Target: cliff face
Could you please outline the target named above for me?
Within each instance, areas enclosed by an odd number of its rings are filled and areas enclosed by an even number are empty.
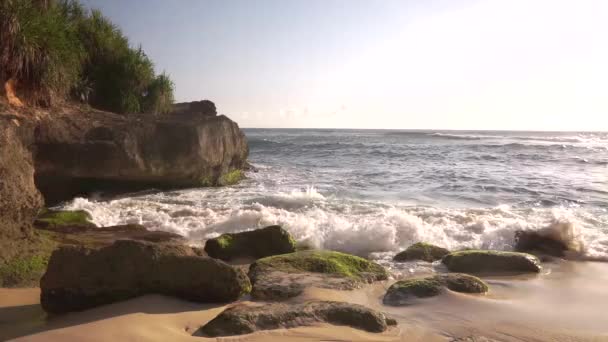
[[[43,204],[42,198],[34,183],[34,165],[31,151],[33,127],[26,122],[6,116],[0,116],[0,237],[4,242],[8,239],[19,239],[30,235],[31,225],[36,214]]]
[[[52,203],[96,191],[128,191],[153,187],[160,188],[220,185],[226,174],[245,168],[248,151],[246,138],[236,123],[224,116],[170,115],[157,119],[145,116],[123,116],[105,112],[92,111],[85,113],[55,115],[41,122],[35,130],[35,140],[37,151],[35,159],[36,183],[48,202]]]

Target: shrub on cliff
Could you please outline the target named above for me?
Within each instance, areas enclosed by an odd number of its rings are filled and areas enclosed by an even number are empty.
[[[88,11],[76,0],[5,0],[0,3],[0,80],[11,88],[16,84],[17,92],[26,100],[35,104],[50,105],[54,101],[70,97],[89,103],[95,107],[120,113],[136,113],[145,112],[155,114],[165,113],[169,111],[173,102],[173,85],[167,74],[155,75],[153,64],[141,48],[132,48],[128,40],[116,26],[96,10]]]

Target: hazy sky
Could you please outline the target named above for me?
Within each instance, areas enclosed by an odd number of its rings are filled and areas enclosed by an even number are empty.
[[[86,0],[87,4],[100,9],[121,27],[134,44],[140,44],[154,61],[158,71],[166,71],[175,82],[177,101],[209,99],[215,102],[219,111],[233,118],[243,127],[320,127],[377,128],[608,130],[608,0],[458,0],[413,1],[369,0],[241,0],[135,0]]]

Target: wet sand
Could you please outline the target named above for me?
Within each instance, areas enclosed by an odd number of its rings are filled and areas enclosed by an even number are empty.
[[[608,264],[591,262],[558,262],[545,265],[546,273],[532,276],[483,277],[490,285],[490,292],[484,296],[464,295],[450,292],[435,298],[420,300],[408,307],[390,307],[382,305],[382,296],[392,281],[379,283],[354,291],[338,291],[312,288],[293,302],[317,299],[344,301],[362,304],[388,313],[398,321],[399,325],[381,334],[373,334],[345,327],[325,325],[268,331],[235,337],[219,338],[224,341],[449,341],[461,338],[465,341],[556,341],[561,342],[584,341],[608,341],[608,319],[604,311],[608,304]],[[223,310],[225,306],[196,304],[158,295],[151,295],[82,312],[47,319],[38,303],[39,289],[1,289],[0,294],[0,340],[15,338],[20,341],[210,341],[217,340],[191,336],[195,331]]]

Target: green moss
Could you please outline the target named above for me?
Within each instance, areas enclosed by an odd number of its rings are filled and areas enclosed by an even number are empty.
[[[359,257],[334,251],[302,251],[293,253],[269,257],[258,260],[252,267],[261,269],[268,268],[288,273],[309,272],[331,274],[344,277],[353,278],[364,278],[371,274],[378,280],[387,279],[388,275],[386,270],[380,265]]]
[[[237,233],[230,233],[224,234],[217,238],[209,239],[205,244],[205,250],[209,256],[225,260],[229,260],[241,257],[256,259],[276,255],[294,252],[296,244],[294,240],[289,233],[280,226],[276,225],[259,229]]]
[[[410,279],[396,282],[388,289],[383,301],[387,305],[406,305],[411,304],[411,298],[424,298],[436,296],[440,294],[447,288],[452,291],[464,293],[484,293],[488,291],[488,286],[480,279],[476,277],[464,274],[453,273],[451,274],[443,274],[422,278]]]
[[[228,234],[222,234],[217,240],[218,246],[224,249],[230,248],[231,244],[233,243],[233,239],[232,235]]]
[[[244,178],[244,173],[241,169],[236,169],[234,170],[220,176],[220,177],[218,181],[218,185],[223,186],[229,185],[233,185],[237,183]]]
[[[512,273],[533,272],[538,273],[542,269],[538,258],[532,255],[526,253],[483,250],[465,250],[463,251],[453,252],[445,256],[442,260],[449,270],[454,272],[481,273],[512,272]]]
[[[16,253],[11,253],[11,257],[0,261],[0,287],[15,287],[32,286],[37,285],[46,268],[48,261],[53,250],[57,247],[57,243],[51,238],[51,235],[42,232],[29,239],[14,241],[12,245],[16,248]]]
[[[86,211],[80,210],[74,211],[52,210],[44,210],[42,214],[36,219],[36,224],[40,226],[52,227],[65,226],[95,226],[92,222],[88,221],[92,218]]]
[[[208,176],[206,177],[204,177],[199,180],[200,184],[200,186],[205,187],[210,187],[214,186],[214,182],[212,178]]]
[[[420,279],[412,279],[398,282],[392,285],[389,291],[393,290],[394,291],[406,292],[420,298],[435,296],[439,294],[442,290],[442,286],[441,282],[433,278],[422,278]]]
[[[419,242],[410,246],[404,251],[396,255],[394,258],[395,261],[399,261],[422,260],[432,262],[440,259],[444,256],[450,252],[447,249],[423,242]]]

